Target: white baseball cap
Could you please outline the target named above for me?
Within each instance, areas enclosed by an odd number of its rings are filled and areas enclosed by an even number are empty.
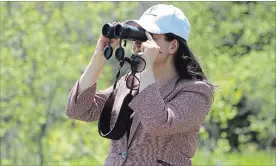
[[[157,4],[147,9],[139,19],[140,20],[129,20],[125,22],[127,24],[131,22],[134,22],[141,26],[142,28],[151,33],[156,34],[160,34],[171,33],[180,37],[188,41],[190,29],[190,25],[188,19],[180,9],[172,5],[162,4]]]

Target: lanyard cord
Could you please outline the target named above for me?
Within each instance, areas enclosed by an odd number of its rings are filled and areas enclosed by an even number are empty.
[[[114,84],[112,93],[111,94],[108,98],[105,104],[101,114],[100,117],[98,124],[98,131],[101,137],[108,138],[108,139],[117,140],[121,138],[127,131],[127,136],[129,136],[129,132],[131,124],[132,124],[132,120],[130,117],[133,112],[133,110],[127,105],[130,103],[134,96],[132,94],[132,88],[131,89],[124,99],[122,105],[116,122],[113,128],[111,130],[111,126],[110,124],[112,111],[115,99],[116,96],[114,92],[116,87],[117,81],[120,75],[120,70],[123,66],[123,62],[119,62],[121,67],[116,75],[116,80]],[[134,81],[134,80],[132,80],[132,85],[133,87]]]

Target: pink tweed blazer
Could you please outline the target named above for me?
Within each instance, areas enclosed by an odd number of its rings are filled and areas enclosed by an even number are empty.
[[[211,106],[213,99],[213,89],[211,85],[202,81],[193,81],[183,80],[177,81],[179,77],[175,77],[162,87],[158,88],[156,84],[152,84],[136,95],[129,105],[134,110],[133,121],[130,131],[129,140],[126,133],[120,140],[111,140],[109,153],[105,161],[104,165],[109,166],[121,166],[119,165],[140,166],[191,166],[193,157],[197,147],[198,132]],[[66,112],[67,116],[73,119],[89,122],[99,120],[100,114],[106,101],[108,96],[111,92],[112,86],[105,90],[96,91],[97,83],[78,95],[79,82],[78,80],[71,90],[66,108]],[[119,110],[124,98],[130,90],[126,88],[125,80],[121,77],[116,93],[116,97],[112,113],[111,121],[111,125],[115,123]]]

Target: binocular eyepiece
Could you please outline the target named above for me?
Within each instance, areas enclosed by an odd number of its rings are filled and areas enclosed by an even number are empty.
[[[136,41],[134,40],[145,41],[147,40],[147,35],[146,37],[145,31],[144,29],[135,27],[125,24],[119,24],[115,25],[108,23],[106,24],[104,24],[102,28],[102,35],[103,35],[110,39],[114,38],[118,38],[122,39]]]
[[[110,23],[106,23],[108,24],[104,24],[102,28],[102,35],[108,37],[106,38],[111,38],[109,39],[115,38],[114,33],[114,25]]]

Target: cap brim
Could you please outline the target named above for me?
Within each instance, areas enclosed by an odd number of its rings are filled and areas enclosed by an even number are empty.
[[[145,21],[137,20],[128,20],[124,22],[126,23],[124,24],[132,25],[130,24],[135,23],[142,27],[142,28],[150,33],[157,34],[163,34],[167,33],[155,24]]]

